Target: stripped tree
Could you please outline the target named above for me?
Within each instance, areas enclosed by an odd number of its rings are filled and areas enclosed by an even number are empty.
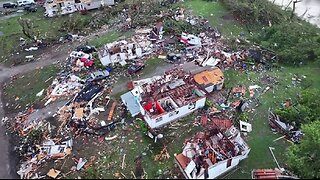
[[[34,41],[36,41],[38,36],[39,36],[40,33],[35,28],[31,20],[26,18],[21,18],[21,16],[18,20],[18,22],[22,29],[22,33],[28,38]]]
[[[302,1],[300,0],[294,0],[293,2],[293,6],[290,18],[291,20],[294,16],[294,14],[297,2],[298,3]]]

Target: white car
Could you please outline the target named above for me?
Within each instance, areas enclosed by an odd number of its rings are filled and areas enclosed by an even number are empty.
[[[17,4],[19,7],[31,4],[35,4],[35,1],[33,0],[18,0],[17,3]]]
[[[88,77],[87,81],[91,81],[100,80],[106,78],[108,75],[109,77],[110,72],[107,70],[103,70],[105,71],[98,71],[91,73],[89,79]]]
[[[86,54],[85,56],[85,53],[77,51],[72,51],[69,56],[71,58],[75,59],[76,58],[80,58],[86,56],[86,57],[90,55]]]

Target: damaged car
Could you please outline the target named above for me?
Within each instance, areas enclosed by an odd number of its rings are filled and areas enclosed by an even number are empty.
[[[86,80],[90,82],[91,81],[96,81],[104,79],[109,76],[110,72],[110,69],[105,69],[107,70],[100,71],[96,71],[90,74],[90,77]]]
[[[170,63],[175,63],[173,64],[177,63],[180,63],[181,61],[181,59],[182,55],[180,54],[171,53],[167,55],[166,60],[166,61]]]
[[[77,102],[89,101],[93,98],[100,92],[105,88],[101,85],[93,82],[91,83],[89,83],[85,88],[81,90],[75,98],[74,101]]]
[[[80,61],[84,63],[84,66],[91,66],[95,63],[94,62],[90,55],[88,54],[83,54],[83,55],[80,59]]]
[[[76,48],[76,51],[80,51],[88,54],[89,53],[97,52],[97,49],[93,46],[83,45],[85,46],[80,46]]]
[[[5,8],[16,8],[17,6],[17,4],[12,2],[7,2],[3,3],[2,7]]]
[[[142,70],[145,66],[145,64],[140,62],[138,63],[137,63],[133,65],[129,66],[128,70],[128,74],[131,75],[132,75]]]

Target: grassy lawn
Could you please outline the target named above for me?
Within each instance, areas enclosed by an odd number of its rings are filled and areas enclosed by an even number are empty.
[[[267,122],[267,113],[269,107],[274,108],[280,105],[285,99],[290,98],[294,99],[301,90],[306,87],[302,84],[311,84],[310,88],[320,88],[320,78],[315,74],[319,74],[319,68],[314,68],[318,66],[311,65],[297,68],[293,67],[286,67],[279,69],[273,69],[273,71],[257,73],[258,72],[246,72],[242,73],[232,70],[227,70],[225,73],[225,87],[230,88],[239,85],[244,85],[248,88],[249,85],[260,85],[263,89],[268,86],[272,87],[267,92],[259,97],[261,105],[255,108],[256,109],[249,114],[249,121],[253,126],[253,130],[246,138],[251,150],[249,158],[241,162],[239,167],[240,169],[231,174],[226,176],[226,178],[236,179],[237,178],[251,178],[251,170],[258,168],[273,168],[277,167],[268,148],[271,147],[275,147],[274,153],[281,167],[285,167],[285,161],[286,149],[290,144],[284,139],[274,142],[272,141],[282,135],[279,134],[273,134],[270,129]],[[234,35],[238,35],[241,31],[245,31],[243,26],[230,18],[230,14],[220,3],[214,2],[209,2],[201,0],[186,0],[183,4],[196,15],[200,15],[206,17],[212,25],[218,28],[224,36]],[[291,79],[294,74],[299,75],[305,75],[307,78],[297,85],[293,85]],[[267,75],[275,78],[278,83],[276,84],[264,84],[262,78]]]
[[[183,5],[195,15],[203,16],[204,17],[208,19],[211,25],[219,30],[223,35],[228,37],[233,35],[235,36],[239,35],[240,32],[246,32],[246,31],[243,26],[234,20],[228,11],[221,3],[212,1],[196,0],[185,0],[183,4]]]
[[[145,63],[145,69],[144,67],[141,71],[134,75],[130,76],[125,76],[123,75],[119,77],[115,86],[117,86],[118,87],[114,89],[117,91],[113,92],[113,96],[116,98],[120,98],[121,95],[127,92],[127,82],[129,82],[131,80],[137,80],[151,77],[155,75],[162,75],[162,69],[165,69],[171,65],[167,63],[162,59],[160,59],[156,57],[152,57],[152,58],[146,60]],[[127,66],[122,67],[122,71],[127,71],[127,69],[129,65],[125,65]]]
[[[53,80],[58,70],[57,66],[52,65],[41,69],[37,69],[27,74],[21,76],[17,76],[17,78],[10,82],[5,85],[4,90],[4,94],[3,98],[5,103],[9,103],[9,107],[5,107],[7,112],[18,112],[24,109],[28,105],[34,104],[41,101],[46,95],[46,90]],[[43,89],[46,89],[41,97],[38,97],[35,95]]]
[[[81,145],[80,150],[74,148],[73,153],[79,155],[75,158],[83,157],[87,159],[91,156],[97,157],[92,166],[84,170],[71,172],[69,168],[57,168],[69,178],[85,177],[89,179],[100,178],[108,179],[121,178],[135,178],[133,174],[136,166],[134,160],[142,154],[142,168],[146,171],[145,179],[159,178],[161,173],[171,178],[181,172],[174,167],[174,155],[181,152],[185,139],[191,137],[197,132],[204,129],[200,126],[194,126],[192,122],[197,114],[193,114],[179,120],[172,126],[163,128],[164,138],[155,143],[143,133],[137,123],[123,126],[118,126],[107,134],[108,138],[117,135],[116,139],[108,141],[103,139],[100,143],[99,138],[92,136],[81,137]],[[270,152],[268,147],[274,147],[274,153],[281,167],[285,167],[285,161],[286,149],[291,143],[283,139],[273,142],[277,138],[283,135],[272,133],[268,125],[267,117],[268,109],[277,107],[287,98],[294,98],[304,88],[305,84],[310,84],[309,88],[320,88],[319,68],[311,65],[297,68],[293,67],[283,67],[270,71],[258,72],[248,71],[242,72],[231,70],[225,70],[225,87],[229,88],[239,85],[247,86],[252,85],[259,85],[263,88],[272,87],[258,97],[261,104],[249,113],[249,121],[252,125],[253,130],[245,138],[251,149],[250,156],[239,164],[239,170],[225,176],[227,178],[251,178],[251,170],[256,169],[277,167]],[[18,112],[28,105],[38,103],[45,96],[46,92],[40,97],[36,97],[37,93],[49,86],[59,69],[55,66],[49,66],[18,77],[4,87],[4,101],[10,105],[4,108],[9,112]],[[237,36],[240,32],[245,31],[243,27],[231,18],[229,12],[219,3],[200,0],[185,0],[182,4],[196,15],[200,15],[205,17],[226,36]],[[10,53],[15,46],[18,40],[23,35],[17,21],[18,17],[14,17],[0,23],[0,30],[5,35],[0,37],[0,54]],[[24,16],[34,19],[36,28],[48,37],[55,37],[61,33],[57,31],[61,27],[64,17],[49,19],[43,18],[41,10],[36,13],[31,13]],[[116,82],[123,85],[131,79],[135,80],[150,77],[168,66],[162,59],[155,57],[145,61],[146,67],[136,76],[129,77],[121,76]],[[131,36],[133,32],[124,32],[112,31],[89,41],[89,44],[99,47],[122,38]],[[162,149],[165,144],[171,158],[161,161],[154,161],[155,157]],[[291,78],[295,75],[306,76],[300,84],[294,85]],[[117,100],[128,90],[122,89],[111,98]],[[114,116],[131,120],[131,117],[124,117],[117,111]],[[76,165],[69,155],[67,163],[71,163],[70,167]],[[273,78],[274,82],[264,82],[265,77]],[[247,89],[246,97],[250,96]],[[124,153],[126,157],[123,161]]]
[[[134,32],[130,31],[123,33],[116,31],[111,31],[101,36],[96,38],[89,41],[89,44],[92,45],[96,46],[97,48],[101,47],[106,44],[109,43],[113,42],[117,40],[118,40],[123,37],[123,38],[127,38],[133,35]]]
[[[143,69],[142,74],[142,78],[146,78],[154,73],[155,69],[159,67],[161,67],[167,65],[167,63],[162,59],[155,57],[152,58],[145,61],[145,63],[146,67]]]
[[[31,20],[35,31],[40,33],[40,37],[37,38],[52,39],[58,39],[62,36],[66,34],[66,33],[59,31],[62,26],[64,21],[69,17],[67,16],[56,17],[50,18],[43,17],[44,9],[39,7],[37,12],[31,13],[23,13],[19,16],[13,17],[0,21],[0,31],[4,33],[0,38],[0,55],[5,57],[0,58],[0,63],[4,62],[6,58],[8,58],[10,54],[16,51],[20,50],[19,43],[20,36],[28,40],[22,32],[22,27],[19,25],[18,20],[20,18],[27,18]],[[86,19],[90,15],[81,17]]]
[[[245,73],[238,73],[232,70],[225,71],[227,86],[230,87],[240,85],[254,85],[256,84],[264,88],[268,86],[273,87],[268,91],[259,97],[259,99],[262,104],[256,108],[253,112],[249,114],[249,121],[253,126],[253,131],[248,136],[247,141],[251,149],[248,159],[247,159],[240,163],[239,170],[226,177],[231,179],[242,178],[251,178],[251,170],[259,168],[274,168],[278,166],[275,163],[269,150],[269,147],[275,147],[274,153],[281,167],[285,167],[286,149],[290,143],[283,139],[275,142],[273,140],[283,135],[275,134],[271,132],[267,122],[268,107],[275,108],[281,104],[285,99],[290,98],[294,99],[299,92],[304,88],[300,85],[293,86],[291,78],[292,78],[294,74],[299,75],[306,75],[306,81],[312,81],[311,86],[313,88],[320,88],[320,79],[315,75],[320,69],[309,66],[296,68],[294,67],[286,67],[268,72],[264,73],[257,73],[253,72]],[[261,78],[266,75],[276,78],[278,82],[277,84],[262,84]]]

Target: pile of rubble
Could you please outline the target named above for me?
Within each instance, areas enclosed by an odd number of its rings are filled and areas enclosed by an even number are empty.
[[[274,132],[277,131],[284,135],[283,136],[282,138],[284,137],[290,140],[295,143],[300,143],[301,139],[303,138],[303,134],[301,130],[291,124],[282,122],[279,117],[279,116],[275,114],[269,109],[268,120],[270,126]]]

